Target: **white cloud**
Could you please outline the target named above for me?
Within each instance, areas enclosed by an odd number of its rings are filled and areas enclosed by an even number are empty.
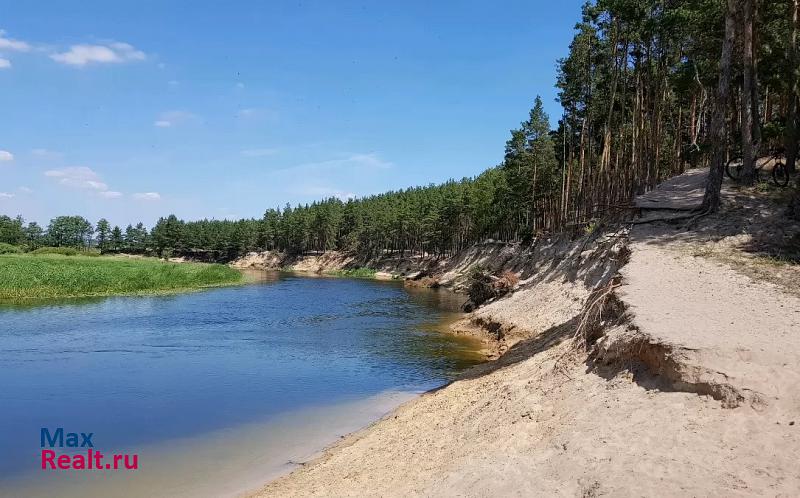
[[[16,196],[14,195],[16,194],[5,192],[0,192],[0,200],[6,199],[10,199]]]
[[[145,53],[136,49],[130,44],[117,42],[101,45],[94,45],[84,44],[72,45],[68,51],[60,53],[54,53],[50,55],[50,58],[60,63],[75,66],[83,66],[93,63],[101,64],[112,63],[121,63],[135,61],[141,61],[146,59]]]
[[[271,148],[258,148],[254,149],[245,149],[240,152],[242,156],[249,157],[261,157],[273,155],[277,153],[279,149]]]
[[[65,186],[84,189],[100,191],[107,191],[108,187],[92,169],[84,166],[79,167],[70,167],[45,171],[44,175],[51,178],[57,179],[60,184]]]
[[[95,181],[90,180],[86,181],[86,186],[91,189],[101,191],[107,191],[108,189],[108,185],[102,182],[98,181]]]
[[[0,58],[0,69],[7,69],[11,67],[11,63],[8,59]]]
[[[0,30],[0,50],[7,50],[23,52],[29,51],[32,47],[26,42],[12,39],[5,37],[6,32],[4,30]]]
[[[14,156],[11,152],[4,150],[0,150],[0,162],[4,162],[13,161],[14,157]]]
[[[33,189],[30,188],[26,186],[21,186],[18,188],[19,192],[20,192],[24,194],[29,194],[33,193]]]
[[[131,196],[135,199],[139,200],[152,201],[156,201],[161,199],[160,193],[155,192],[147,192],[143,193],[135,193]]]
[[[184,123],[197,121],[197,117],[193,114],[186,111],[174,110],[161,113],[156,121],[154,121],[154,127],[167,128],[182,124]]]
[[[118,191],[110,190],[108,185],[103,181],[97,173],[90,168],[83,166],[79,167],[70,167],[45,171],[44,175],[50,178],[57,180],[59,184],[68,187],[91,192],[95,195],[104,199],[114,199],[122,197],[123,193]],[[21,192],[24,187],[20,187]],[[32,192],[29,188],[28,192]]]

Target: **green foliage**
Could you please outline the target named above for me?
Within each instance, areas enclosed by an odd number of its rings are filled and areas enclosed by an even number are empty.
[[[377,272],[373,269],[369,268],[356,268],[352,269],[335,270],[327,273],[335,276],[345,277],[356,278],[374,278]]]
[[[111,236],[111,230],[109,222],[105,218],[101,218],[97,223],[95,233],[96,231],[97,238],[96,236],[97,245],[100,251],[104,251],[108,249],[110,236]]]
[[[111,231],[109,246],[114,251],[119,251],[125,246],[123,237],[122,232],[119,226],[115,226]]]
[[[60,216],[53,219],[48,226],[47,231],[49,244],[56,247],[85,247],[90,244],[92,235],[94,232],[91,222],[80,216]]]
[[[548,226],[551,218],[545,207],[549,199],[556,193],[560,192],[560,178],[548,118],[544,110],[541,98],[537,96],[528,120],[522,123],[520,128],[512,131],[511,139],[507,142],[505,158],[502,168],[505,175],[505,189],[499,197],[507,220],[513,226],[514,238],[528,239],[537,230]]]
[[[35,249],[42,245],[45,241],[44,230],[35,222],[30,222],[24,230],[26,244],[29,249]]]
[[[242,273],[223,265],[190,263],[170,263],[148,258],[98,257],[87,257],[79,255],[67,257],[61,255],[41,254],[7,255],[0,256],[0,273],[4,278],[0,280],[0,301],[13,301],[37,299],[66,298],[167,292],[238,283],[242,281]]]
[[[71,247],[41,247],[30,252],[30,254],[40,255],[47,254],[55,254],[65,256],[76,256],[80,255],[89,256],[98,256],[100,255],[99,251],[93,250],[86,250],[82,251]]]
[[[25,239],[25,233],[23,227],[23,221],[21,217],[11,218],[8,216],[0,215],[0,243],[4,243],[14,245],[21,245]]]
[[[0,241],[0,254],[16,254],[24,252],[20,247],[6,243]]]

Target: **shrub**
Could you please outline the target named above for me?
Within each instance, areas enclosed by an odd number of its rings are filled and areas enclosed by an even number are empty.
[[[428,276],[423,276],[423,277],[407,280],[405,280],[404,285],[410,287],[430,288],[435,289],[440,287],[440,282],[435,278]]]
[[[46,254],[57,254],[67,256],[73,256],[78,254],[78,252],[75,248],[67,247],[42,247],[30,252],[33,254],[37,255]]]
[[[519,282],[519,278],[515,273],[508,271],[504,271],[499,277],[495,276],[480,266],[476,266],[472,271],[469,277],[467,294],[469,295],[469,301],[463,305],[463,309],[468,312],[473,310],[482,304],[491,299],[502,296],[510,292]]]
[[[504,271],[500,276],[494,283],[494,288],[498,293],[503,294],[510,292],[519,282],[519,277],[514,273],[510,271]]]
[[[467,292],[470,299],[467,305],[471,304],[471,310],[479,306],[490,299],[495,297],[496,293],[493,284],[493,279],[491,274],[481,266],[476,266],[471,271],[468,282]]]
[[[0,243],[0,254],[17,254],[23,252],[21,248],[17,246],[5,243]]]
[[[326,273],[332,275],[341,277],[360,278],[374,278],[377,271],[374,269],[364,267],[358,268],[335,270]]]
[[[79,255],[86,256],[99,256],[100,252],[95,249],[90,249],[82,251],[72,247],[42,247],[30,252],[33,254],[39,255],[46,254],[56,254],[66,256],[75,256]]]

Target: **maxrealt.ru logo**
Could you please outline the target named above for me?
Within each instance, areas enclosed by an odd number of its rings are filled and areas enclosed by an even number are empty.
[[[51,432],[48,428],[41,428],[40,435],[41,457],[41,470],[66,470],[70,469],[85,470],[138,470],[138,455],[120,454],[105,455],[101,452],[95,449],[93,439],[95,433],[73,432],[67,432],[60,427]],[[78,449],[77,453],[72,452],[60,454],[52,448],[65,448],[69,451]],[[84,447],[86,452],[81,451]]]

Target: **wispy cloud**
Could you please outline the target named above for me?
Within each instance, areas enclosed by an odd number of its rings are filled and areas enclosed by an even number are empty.
[[[20,186],[18,189],[18,191],[24,194],[29,194],[33,193],[33,189],[30,188],[26,186]]]
[[[255,108],[244,108],[237,111],[236,115],[241,118],[245,118],[257,116],[259,114],[259,110]]]
[[[90,168],[83,166],[78,167],[70,167],[45,171],[44,176],[58,180],[59,184],[70,187],[75,188],[93,190],[102,192],[108,190],[107,184],[101,181],[99,175]]]
[[[252,149],[247,149],[240,151],[241,155],[247,157],[263,157],[273,155],[277,153],[279,149],[273,148],[256,148]]]
[[[0,200],[15,198],[15,194],[7,192],[0,192]]]
[[[272,109],[267,108],[249,107],[241,108],[235,111],[235,117],[241,121],[254,120],[266,120],[274,122],[278,120],[279,116],[278,112]]]
[[[61,157],[61,153],[59,152],[43,148],[37,148],[31,150],[31,154],[38,158],[45,159],[53,159]]]
[[[198,117],[188,111],[174,110],[172,111],[167,111],[160,114],[154,124],[155,127],[164,128],[168,128],[189,122],[197,121]]]
[[[143,193],[134,193],[132,196],[134,199],[146,201],[157,201],[161,199],[160,193],[154,192],[145,192]]]
[[[14,156],[11,152],[4,150],[0,150],[0,162],[7,162],[12,161],[14,160]]]
[[[357,195],[354,193],[341,190],[336,188],[321,186],[315,186],[310,185],[306,186],[301,186],[293,189],[296,194],[307,196],[311,196],[319,198],[328,198],[335,197],[345,201],[349,199],[354,199]]]
[[[6,69],[11,68],[11,63],[8,59],[0,58],[0,69]]]
[[[110,189],[109,187],[95,171],[88,167],[80,166],[48,170],[44,172],[45,176],[54,180],[60,185],[67,187],[92,193],[92,195],[105,199],[117,199],[125,196],[122,192]],[[158,200],[162,197],[157,192],[131,193],[131,198],[139,200]],[[29,193],[33,191],[25,187],[20,187],[19,191]]]
[[[30,50],[31,46],[29,43],[19,40],[12,39],[5,36],[7,31],[0,30],[0,50],[26,52]]]
[[[358,154],[352,154],[346,157],[321,161],[305,163],[287,168],[291,170],[297,169],[304,170],[313,170],[317,171],[324,170],[333,170],[356,169],[377,170],[390,169],[394,164],[384,160],[377,154],[373,153],[360,153]]]
[[[65,52],[51,54],[50,58],[60,63],[68,65],[81,67],[91,64],[99,64],[120,63],[146,60],[146,54],[129,44],[120,42],[112,42],[107,44],[83,44],[73,45]]]
[[[339,157],[313,162],[308,162],[286,168],[271,171],[273,181],[281,182],[290,193],[307,198],[334,197],[344,200],[352,199],[362,194],[363,178],[383,175],[387,169],[395,166],[375,152],[343,154]]]

